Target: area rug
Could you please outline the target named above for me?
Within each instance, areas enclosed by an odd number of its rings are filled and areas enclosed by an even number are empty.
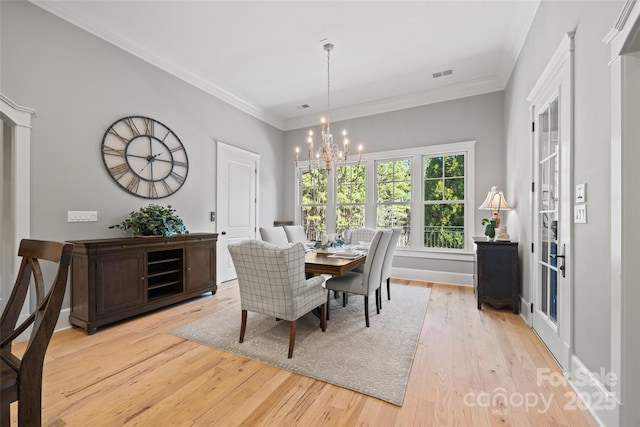
[[[347,306],[342,308],[342,299],[331,298],[331,313],[326,332],[322,332],[319,326],[319,319],[310,313],[298,319],[293,359],[287,359],[289,328],[289,322],[276,320],[260,314],[249,312],[244,343],[238,343],[241,317],[239,304],[192,323],[173,331],[175,335],[272,365],[282,369],[366,394],[399,406],[403,401],[408,379],[425,315],[430,294],[429,288],[392,284],[391,301],[387,300],[384,290],[382,312],[376,315],[374,297],[370,298],[370,328],[365,327],[363,296],[350,295]]]

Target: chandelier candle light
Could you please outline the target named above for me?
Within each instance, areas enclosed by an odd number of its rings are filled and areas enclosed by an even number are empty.
[[[316,169],[325,168],[327,175],[331,170],[333,166],[343,166],[347,163],[349,141],[346,130],[342,130],[342,149],[334,142],[330,127],[329,113],[330,109],[330,53],[334,46],[332,43],[326,43],[323,47],[327,54],[327,118],[322,117],[321,121],[322,125],[321,130],[322,144],[318,151],[314,152],[314,132],[310,129],[307,140],[309,165],[309,170]],[[358,146],[358,164],[361,160],[362,144]],[[298,165],[300,148],[296,146],[296,157],[295,164]]]

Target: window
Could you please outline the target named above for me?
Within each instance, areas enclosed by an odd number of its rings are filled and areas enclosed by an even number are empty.
[[[336,214],[336,232],[342,234],[345,230],[350,229],[363,228],[365,224],[366,181],[366,166],[362,164],[339,166],[337,172],[338,178],[336,200],[337,209]]]
[[[302,196],[297,207],[298,215],[295,219],[305,227],[310,239],[315,239],[323,233],[342,233],[346,230],[364,227],[377,228],[401,227],[404,231],[398,243],[399,249],[418,257],[442,257],[454,259],[461,253],[465,258],[472,253],[470,242],[473,229],[475,210],[471,203],[474,197],[473,181],[475,156],[474,141],[464,142],[364,154],[361,163],[339,167],[327,177],[325,171],[308,171],[304,162],[300,162],[298,188]]]
[[[465,154],[451,154],[444,156],[424,156],[423,162],[424,196],[423,200],[424,208],[424,236],[423,243],[425,248],[463,249],[465,241]]]
[[[326,233],[327,192],[327,176],[324,169],[315,169],[309,170],[301,170],[301,222],[309,240],[317,240],[322,233]]]
[[[380,161],[376,162],[376,227],[381,228],[402,227],[404,231],[401,239],[398,244],[400,246],[410,246],[410,231],[412,188],[412,170],[411,159],[402,159],[400,160]]]

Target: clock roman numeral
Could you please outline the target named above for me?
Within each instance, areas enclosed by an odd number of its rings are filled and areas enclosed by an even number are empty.
[[[126,144],[130,141],[128,139],[120,135],[114,128],[110,128],[108,131],[108,133],[118,138],[119,140],[125,144]]]
[[[167,180],[163,180],[162,183],[166,192],[166,194],[170,194],[172,193],[172,189],[166,181]]]
[[[185,177],[178,174],[173,171],[170,174],[170,175],[174,180],[180,184],[183,184],[185,180]]]
[[[148,197],[151,198],[158,198],[158,194],[155,182],[151,182],[149,186],[149,190]]]
[[[181,161],[175,161],[172,163],[176,166],[186,167],[185,168],[189,165],[185,162]]]
[[[155,122],[152,119],[148,118],[144,118],[145,130],[145,134],[150,136],[154,136],[154,126]]]
[[[108,155],[110,155],[124,158],[125,156],[125,150],[123,149],[118,149],[107,146],[103,146],[103,154]]]
[[[139,187],[140,181],[140,177],[134,174],[129,182],[126,187],[127,190],[134,193],[137,193]]]
[[[129,117],[122,121],[128,126],[128,127],[134,137],[140,136],[141,134],[136,125],[134,119]]]
[[[129,172],[130,169],[126,163],[123,163],[109,168],[108,170],[111,175],[112,176],[117,180],[118,180]]]
[[[165,135],[161,140],[163,142],[165,141],[167,137],[171,134],[171,132],[168,128],[167,130],[167,133]]]

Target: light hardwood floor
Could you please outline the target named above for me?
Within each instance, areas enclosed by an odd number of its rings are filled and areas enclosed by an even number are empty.
[[[553,359],[536,336],[520,317],[507,311],[489,309],[477,310],[472,288],[395,280],[399,284],[431,287],[432,291],[403,406],[399,407],[367,396],[282,370],[174,336],[169,331],[228,306],[238,306],[239,297],[235,281],[223,284],[216,295],[203,297],[109,327],[100,328],[92,337],[75,328],[54,334],[45,362],[43,394],[43,425],[48,426],[364,426],[597,426],[590,415],[575,404],[575,396],[568,386],[553,387],[548,381],[538,380],[539,374],[561,373]],[[12,408],[12,420],[15,426],[16,404]]]

